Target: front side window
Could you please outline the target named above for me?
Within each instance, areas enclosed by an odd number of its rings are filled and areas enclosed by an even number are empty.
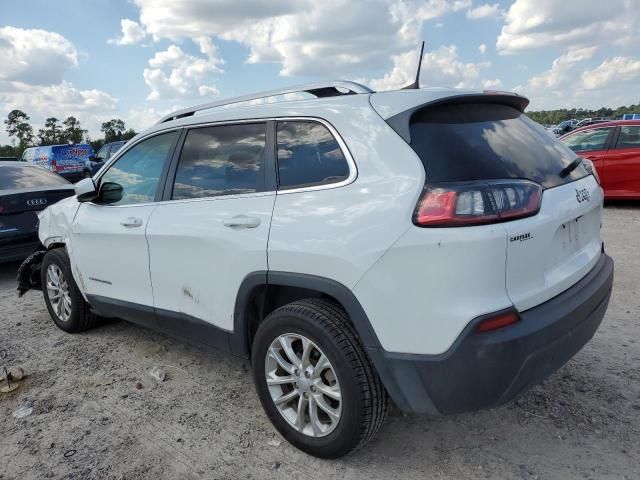
[[[575,152],[584,151],[592,151],[603,150],[610,132],[612,128],[599,128],[577,133],[562,140],[566,146]]]
[[[172,199],[185,199],[254,193],[264,189],[264,171],[263,166],[266,141],[266,123],[215,126],[192,129],[187,134],[177,167]]]
[[[119,184],[122,188],[122,197],[119,201],[110,203],[116,205],[127,205],[151,202],[155,199],[156,192],[163,167],[172,150],[173,145],[179,133],[174,131],[152,137],[137,144],[130,149],[114,163],[100,179],[100,184],[103,185],[108,182]]]
[[[640,148],[640,125],[634,125],[632,126],[624,126],[620,127],[620,131],[616,146],[617,149],[632,148]]]
[[[280,189],[288,189],[327,184],[339,182],[349,178],[349,167],[345,157],[338,143],[326,126],[320,123],[311,121],[282,121],[277,123],[277,144],[278,176]]]

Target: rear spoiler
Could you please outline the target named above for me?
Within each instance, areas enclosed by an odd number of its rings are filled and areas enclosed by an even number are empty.
[[[529,102],[528,98],[509,92],[486,91],[482,93],[465,94],[442,98],[432,101],[417,105],[413,107],[386,119],[386,121],[392,129],[408,143],[411,143],[410,132],[410,125],[413,114],[422,109],[447,104],[477,103],[498,104],[507,105],[516,108],[523,113]]]

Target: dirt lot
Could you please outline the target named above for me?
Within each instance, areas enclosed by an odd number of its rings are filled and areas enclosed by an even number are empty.
[[[0,364],[23,366],[29,376],[15,393],[0,395],[0,479],[53,478],[182,478],[357,478],[378,479],[401,478],[640,478],[640,206],[616,204],[607,206],[604,221],[604,237],[607,249],[617,262],[614,295],[602,327],[590,344],[559,372],[517,402],[492,411],[434,419],[406,416],[394,410],[384,428],[366,448],[341,461],[321,461],[301,453],[282,440],[262,412],[245,364],[220,353],[206,351],[118,320],[81,335],[66,335],[51,323],[40,292],[30,292],[20,301],[14,292],[16,264],[0,266]],[[158,384],[146,374],[156,364],[167,370],[167,380]],[[19,420],[11,414],[25,403],[33,406],[33,414]]]

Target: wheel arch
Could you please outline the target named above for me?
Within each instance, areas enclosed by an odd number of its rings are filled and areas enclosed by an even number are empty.
[[[365,348],[379,348],[380,344],[364,310],[352,291],[342,284],[334,280],[318,276],[293,272],[267,271],[250,273],[243,281],[238,291],[234,311],[234,330],[231,341],[231,349],[233,353],[245,358],[250,358],[251,345],[257,325],[272,311],[284,304],[303,298],[328,298],[337,302],[347,313]]]

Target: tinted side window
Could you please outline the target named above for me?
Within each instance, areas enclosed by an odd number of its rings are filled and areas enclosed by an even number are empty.
[[[577,133],[563,140],[563,141],[567,147],[576,152],[581,151],[595,151],[604,149],[611,128],[600,128]]]
[[[638,126],[621,126],[619,136],[616,144],[616,148],[620,149],[625,148],[640,148],[640,125]]]
[[[303,121],[282,121],[277,124],[277,152],[279,185],[281,189],[287,189],[334,183],[344,180],[349,177],[349,166],[338,143],[329,130],[323,125],[317,122]]]
[[[182,199],[251,193],[263,190],[264,184],[264,172],[262,167],[266,142],[266,123],[245,124],[218,126],[193,129],[188,132],[177,167],[172,199]]]
[[[123,187],[123,195],[121,200],[111,205],[124,205],[150,202],[154,200],[163,166],[171,152],[178,133],[174,131],[152,137],[137,144],[130,149],[114,163],[100,179],[100,183],[111,182],[119,184]]]

